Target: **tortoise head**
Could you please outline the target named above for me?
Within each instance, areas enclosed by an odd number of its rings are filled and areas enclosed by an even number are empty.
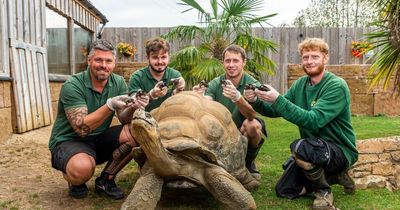
[[[141,145],[143,146],[144,142],[150,143],[147,141],[152,140],[157,140],[159,137],[158,123],[157,122],[152,116],[150,113],[142,109],[137,109],[134,113],[132,118],[130,131],[135,140]]]

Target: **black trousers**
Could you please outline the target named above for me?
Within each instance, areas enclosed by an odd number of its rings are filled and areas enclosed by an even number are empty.
[[[325,176],[331,176],[339,173],[347,168],[347,160],[339,147],[332,143],[319,138],[310,138],[306,139],[299,139],[292,142],[290,146],[292,153],[302,160],[323,168],[325,172]],[[308,193],[313,192],[312,186],[312,182],[308,179],[306,177],[303,169],[296,164],[294,159],[292,157],[285,164],[284,172],[275,186],[276,194],[281,197],[285,197],[292,199],[297,198],[304,187]]]

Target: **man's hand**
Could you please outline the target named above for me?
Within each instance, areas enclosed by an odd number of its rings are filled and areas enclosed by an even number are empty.
[[[193,86],[192,90],[202,96],[204,96],[206,91],[208,87],[208,83],[207,82],[203,80],[204,81],[202,81],[198,84],[194,86]]]
[[[154,88],[150,90],[148,95],[151,100],[156,100],[158,98],[166,95],[168,90],[167,86],[164,85],[163,81],[159,81],[154,87]]]
[[[126,108],[126,107],[130,104],[126,102],[130,100],[130,97],[127,95],[119,95],[121,96],[117,96],[107,99],[107,100],[106,104],[111,111],[114,111]]]
[[[257,100],[257,93],[256,95],[255,90],[251,89],[245,89],[244,92],[244,97],[248,102],[253,103]]]
[[[148,105],[149,101],[149,96],[147,95],[139,95],[139,96],[135,94],[133,97],[135,99],[132,104],[132,106],[135,110],[141,108],[139,109],[143,109]]]
[[[176,85],[174,91],[173,89],[173,94],[176,94],[185,90],[185,79],[184,81],[183,77],[179,77],[179,79]]]
[[[232,102],[236,102],[240,99],[241,95],[241,94],[232,83],[230,80],[225,80],[226,82],[225,86],[223,83],[223,95],[228,98],[232,100]]]
[[[270,103],[274,103],[278,97],[280,95],[278,91],[275,90],[272,86],[264,84],[266,85],[263,86],[265,86],[270,90],[266,91],[258,89],[255,90],[256,95],[257,93],[258,98],[262,100]]]

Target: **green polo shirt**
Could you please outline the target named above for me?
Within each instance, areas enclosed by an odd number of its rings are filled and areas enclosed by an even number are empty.
[[[154,78],[151,74],[148,66],[137,71],[132,74],[129,80],[129,91],[130,93],[134,93],[138,91],[140,89],[149,92],[159,81]],[[181,73],[173,68],[167,67],[162,78],[162,82],[169,84],[171,79],[181,77]],[[150,111],[160,106],[160,104],[172,95],[172,89],[169,89],[166,95],[155,100],[151,100],[144,110],[149,111]]]
[[[310,80],[308,76],[304,76],[295,81],[289,89],[284,95],[280,95],[273,104],[270,104],[259,100],[253,103],[253,108],[262,115],[270,117],[281,117],[297,125],[299,129],[301,138],[320,137],[327,141],[334,143],[342,150],[347,160],[349,166],[353,165],[358,160],[358,152],[356,146],[356,137],[351,123],[350,92],[345,80],[329,72],[326,71],[321,81],[315,85],[310,85]]]
[[[63,85],[60,92],[58,104],[58,110],[57,115],[51,134],[49,145],[50,150],[53,150],[57,143],[60,142],[80,138],[80,137],[72,128],[66,116],[65,111],[72,108],[85,107],[88,109],[88,113],[94,112],[106,103],[107,99],[118,95],[127,94],[127,87],[123,77],[112,73],[108,80],[108,82],[101,94],[92,88],[92,84],[90,76],[90,71],[88,68],[87,70],[71,76]],[[112,121],[113,115],[110,115],[102,125],[88,135],[90,136],[97,135],[108,129]]]
[[[221,85],[221,80],[225,79],[225,74],[220,76],[213,79],[213,80],[209,82],[209,86],[205,94],[206,96],[210,96],[213,100],[218,102],[222,104],[232,113],[232,117],[237,127],[240,128],[245,118],[240,112],[238,108],[235,103],[234,103],[228,98],[223,95],[223,89]],[[240,83],[238,87],[236,87],[239,92],[243,95],[245,85],[248,84],[253,84],[258,87],[260,84],[257,80],[248,74],[244,73],[240,81]]]

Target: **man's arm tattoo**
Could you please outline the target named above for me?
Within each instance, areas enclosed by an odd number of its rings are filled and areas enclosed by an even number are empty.
[[[68,120],[74,131],[80,135],[82,137],[84,137],[88,135],[91,131],[90,127],[84,123],[84,118],[87,116],[88,112],[87,108],[84,108],[81,107],[77,108],[73,108],[66,111],[66,116]]]

